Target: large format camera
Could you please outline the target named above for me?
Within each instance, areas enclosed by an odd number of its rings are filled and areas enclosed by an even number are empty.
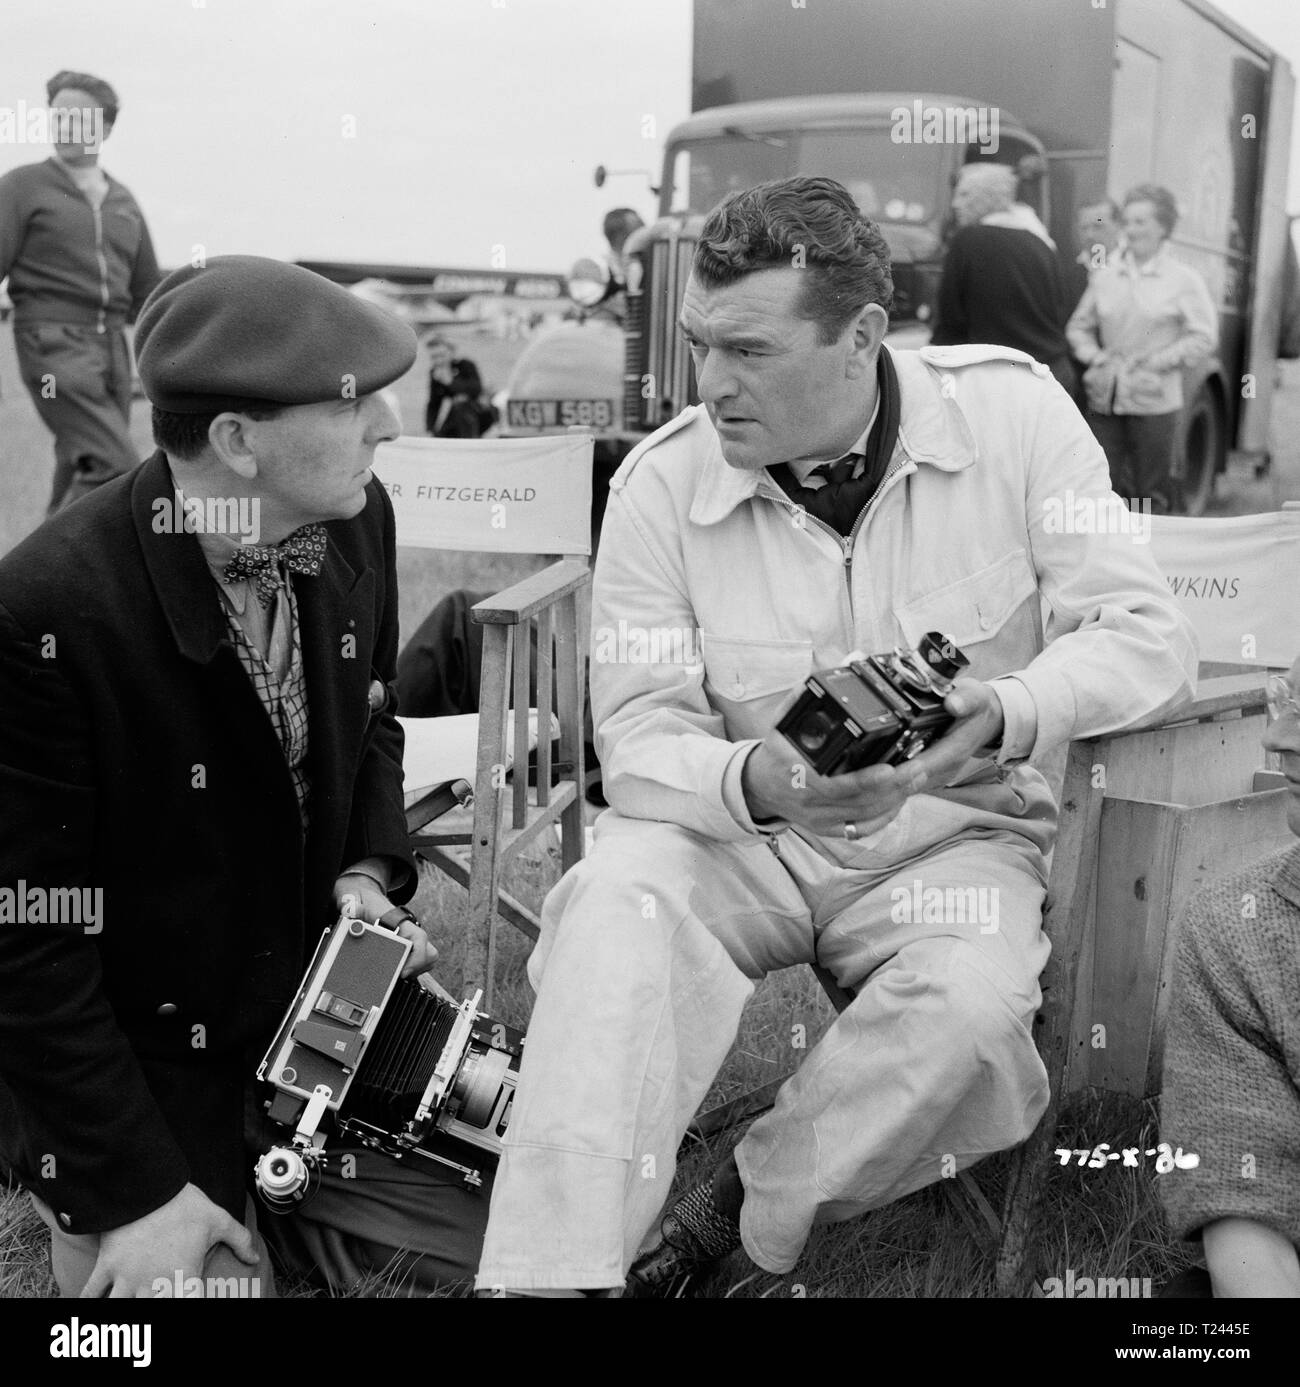
[[[830,776],[877,764],[897,766],[917,755],[950,727],[955,719],[943,708],[943,701],[969,660],[948,637],[934,631],[921,638],[916,651],[897,648],[889,653],[851,661],[845,666],[815,672],[806,680],[805,691],[776,726],[819,775]]]
[[[481,991],[458,1006],[400,974],[413,945],[384,927],[345,916],[323,935],[299,991],[257,1072],[277,1090],[267,1109],[270,1118],[293,1135],[286,1144],[270,1147],[258,1161],[255,1178],[259,1196],[274,1212],[288,1212],[311,1196],[319,1186],[327,1128],[400,1159],[411,1155],[452,1168],[471,1187],[482,1183],[481,1171],[464,1160],[496,1160],[510,1116],[523,1034],[478,1012]]]

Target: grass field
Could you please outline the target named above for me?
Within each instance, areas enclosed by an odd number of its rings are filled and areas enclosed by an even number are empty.
[[[993,1294],[993,1257],[975,1239],[937,1185],[863,1219],[816,1230],[801,1264],[789,1276],[748,1275],[735,1264],[724,1267],[705,1289],[709,1295],[745,1297],[983,1297]],[[1111,1165],[1100,1171],[1054,1166],[1051,1173],[1040,1227],[1039,1279],[1064,1276],[1150,1279],[1154,1290],[1189,1261],[1186,1251],[1169,1245],[1156,1199],[1152,1162],[1133,1170]],[[811,1045],[833,1015],[808,969],[776,973],[761,986],[745,1015],[740,1038],[706,1105],[723,1101],[792,1069],[791,1026],[804,1024]],[[10,331],[0,327],[0,554],[7,551],[42,520],[53,459],[49,443],[16,373]],[[498,588],[538,565],[524,561],[410,552],[399,556],[401,630],[405,639],[439,596],[456,586]],[[21,1192],[0,1190],[0,1297],[52,1295],[46,1259],[47,1236]],[[1063,1147],[1153,1145],[1154,1114],[1149,1104],[1084,1094],[1068,1110],[1057,1144]],[[413,907],[431,926],[449,984],[459,977],[464,902],[458,890],[426,873]],[[532,997],[523,971],[528,949],[521,937],[504,928],[496,1010],[501,1019],[526,1027]],[[489,391],[500,386],[520,345],[467,336],[460,349],[478,361]],[[520,863],[510,887],[526,902],[537,905],[559,874],[555,853]],[[731,1132],[706,1147],[688,1142],[679,1173],[679,1185],[711,1166],[739,1134]],[[397,386],[407,428],[417,432],[422,419],[424,377],[418,367]],[[995,1208],[999,1208],[1006,1158],[996,1157],[979,1167],[980,1182]],[[149,449],[147,406],[137,401],[131,428],[143,454]]]

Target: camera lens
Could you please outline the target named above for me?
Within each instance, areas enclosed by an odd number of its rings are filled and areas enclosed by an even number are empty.
[[[276,1212],[286,1212],[309,1199],[319,1186],[321,1174],[317,1156],[286,1147],[273,1147],[259,1158],[255,1171],[256,1188],[266,1206]]]
[[[796,730],[797,743],[803,750],[814,753],[822,749],[836,728],[834,720],[823,710],[814,710]]]

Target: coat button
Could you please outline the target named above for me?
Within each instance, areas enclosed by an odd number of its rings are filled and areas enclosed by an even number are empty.
[[[66,1228],[70,1227],[72,1223],[72,1216],[66,1212],[60,1212],[58,1215],[59,1222]]]
[[[982,615],[979,620],[980,629],[986,631],[992,627],[993,622],[991,617]]]
[[[176,1014],[179,1009],[177,1005],[173,1003],[167,1002],[158,1006],[156,1013],[159,1017],[170,1017]]]
[[[381,711],[386,705],[388,694],[386,686],[380,680],[373,680],[369,686],[368,693],[368,704],[371,714],[375,714]]]

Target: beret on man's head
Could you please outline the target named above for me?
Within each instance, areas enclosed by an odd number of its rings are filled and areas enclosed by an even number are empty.
[[[401,320],[310,270],[268,258],[236,255],[210,258],[203,267],[186,267],[168,276],[153,291],[141,310],[134,339],[140,377],[146,395],[158,409],[177,414],[205,414],[246,407],[251,400],[272,405],[325,403],[375,392],[402,376],[416,360],[417,338]]]

